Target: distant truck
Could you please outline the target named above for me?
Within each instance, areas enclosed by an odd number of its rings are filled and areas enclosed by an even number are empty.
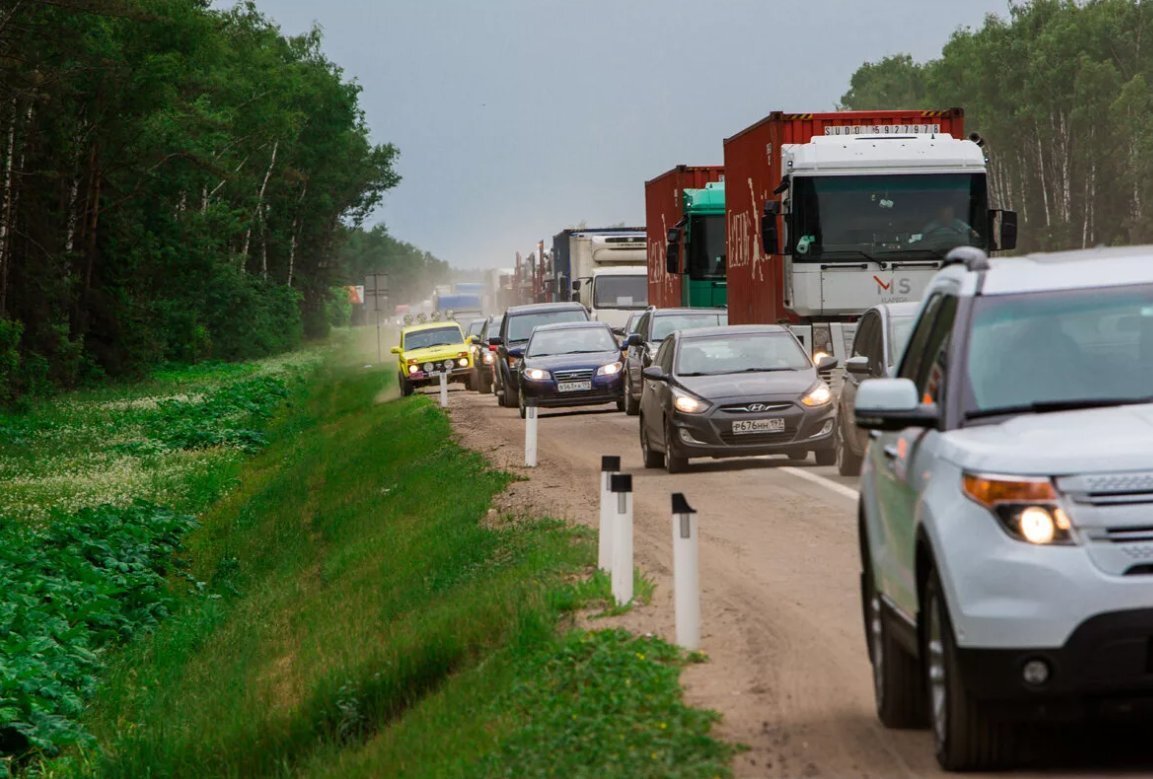
[[[645,183],[648,282],[648,301],[659,307],[716,307],[726,305],[725,250],[725,219],[723,166],[696,166],[680,165]]]
[[[585,305],[592,319],[605,322],[615,329],[623,328],[631,314],[648,306],[648,286],[644,227],[566,229],[554,236],[551,257],[551,279],[560,300],[571,289],[571,298]]]
[[[830,354],[845,362],[860,314],[875,304],[918,300],[949,249],[966,243],[988,251],[1016,246],[1016,213],[989,208],[986,162],[979,136],[965,137],[962,108],[939,111],[882,111],[791,114],[777,112],[724,141],[729,323],[787,323],[813,355]]]
[[[461,290],[459,284],[457,289],[445,293],[438,290],[434,297],[434,305],[438,320],[453,320],[466,325],[470,320],[480,318],[483,311],[483,303],[482,290]]]

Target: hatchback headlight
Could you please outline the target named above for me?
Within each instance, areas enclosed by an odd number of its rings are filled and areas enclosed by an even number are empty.
[[[677,410],[683,413],[694,414],[704,412],[710,405],[699,398],[677,389],[673,389],[674,405]]]
[[[963,493],[970,499],[988,509],[998,520],[1004,529],[1015,539],[1036,545],[1066,545],[1075,543],[1069,518],[1058,504],[1058,495],[1050,479],[1031,477],[998,476],[967,473],[962,476]]]
[[[618,374],[622,368],[622,362],[617,362],[602,366],[597,371],[597,375],[601,375],[610,376]]]
[[[831,402],[832,398],[832,393],[827,383],[823,382],[819,383],[805,395],[801,399],[802,404],[808,407],[817,407],[825,405]]]
[[[549,375],[548,371],[537,368],[529,368],[524,371],[525,377],[531,380],[538,381],[548,379]]]

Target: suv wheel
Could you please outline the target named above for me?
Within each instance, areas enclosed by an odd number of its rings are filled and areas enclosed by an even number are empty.
[[[402,375],[398,375],[398,381],[400,390],[402,397],[406,397],[412,395],[414,391],[413,384]]]
[[[887,628],[882,610],[880,594],[876,591],[871,566],[866,558],[863,564],[861,583],[866,635],[869,657],[872,664],[877,717],[888,728],[911,728],[924,727],[927,723],[923,676],[917,659],[895,640]],[[863,554],[868,546],[863,544]]]
[[[626,414],[632,416],[639,415],[640,407],[639,399],[634,398],[632,382],[630,376],[631,375],[626,365],[626,373],[624,389],[624,409]]]
[[[502,370],[501,381],[501,390],[499,394],[500,405],[503,407],[512,408],[516,407],[518,402],[516,397],[513,393],[510,376]]]
[[[843,415],[839,415],[838,421],[834,428],[835,452],[835,460],[839,475],[845,476],[860,476],[862,464],[862,457],[852,451],[845,435],[843,419]]]
[[[674,428],[670,423],[666,421],[665,430],[665,451],[664,458],[666,471],[671,474],[682,473],[688,468],[688,458],[677,453],[675,443]]]
[[[930,575],[926,590],[924,610],[927,622],[925,629],[925,664],[930,714],[938,761],[944,769],[952,771],[989,769],[1005,765],[1013,751],[1013,732],[1009,725],[990,721],[985,707],[968,693],[961,678],[956,656],[957,650],[953,631],[939,578],[934,570]]]
[[[664,466],[665,462],[664,456],[660,453],[653,450],[650,445],[648,433],[644,418],[640,417],[640,442],[644,467],[649,468],[660,468]]]

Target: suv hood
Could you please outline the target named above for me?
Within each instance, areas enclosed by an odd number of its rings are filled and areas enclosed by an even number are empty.
[[[943,455],[966,470],[1027,475],[1057,475],[1104,471],[1147,470],[1153,467],[1153,405],[1139,405],[1036,414],[1022,414],[997,424],[982,424],[946,433],[943,437]]]
[[[469,350],[469,345],[464,343],[458,343],[449,345],[428,347],[406,351],[402,356],[407,360],[416,360],[422,362],[436,361],[454,358],[463,353],[467,354]]]

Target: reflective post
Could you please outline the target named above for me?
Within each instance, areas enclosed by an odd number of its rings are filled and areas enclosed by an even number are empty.
[[[526,400],[525,433],[525,467],[537,467],[538,435],[538,410],[534,399],[530,398]]]
[[[674,493],[672,497],[672,521],[676,643],[688,650],[697,650],[700,644],[699,542],[698,525],[696,511],[690,507],[682,493]]]
[[[439,404],[441,408],[448,408],[448,389],[447,372],[442,370],[439,376]]]
[[[611,476],[620,471],[620,457],[604,455],[602,459],[600,491],[600,510],[598,540],[598,568],[606,573],[611,573],[612,563],[613,520],[615,516],[615,509],[611,487]]]
[[[612,576],[612,593],[618,605],[628,604],[633,599],[633,521],[632,478],[631,474],[618,474],[611,475],[610,488],[616,497],[615,514],[613,519]]]

